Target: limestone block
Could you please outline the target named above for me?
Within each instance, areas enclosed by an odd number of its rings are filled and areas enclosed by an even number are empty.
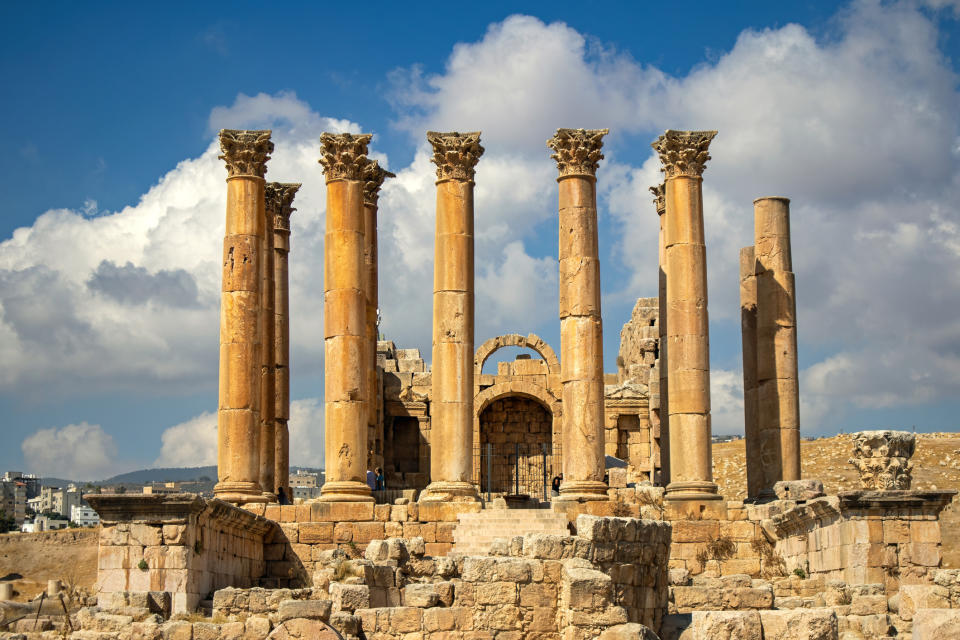
[[[950,593],[948,589],[938,585],[923,584],[925,585],[901,585],[899,592],[899,601],[898,614],[903,620],[910,621],[917,610],[922,609],[951,608]]]
[[[649,628],[639,623],[628,623],[611,627],[605,630],[598,636],[598,640],[659,640],[656,634]]]
[[[296,618],[302,618],[328,621],[330,616],[332,608],[332,602],[329,600],[285,600],[280,602],[278,613],[278,620],[282,622],[288,620]]]
[[[311,510],[311,521],[316,522],[362,522],[374,520],[374,502],[315,502],[310,504]]]
[[[804,609],[760,611],[760,616],[764,640],[834,640],[838,633],[838,622],[836,614],[833,610],[828,608]]]
[[[514,582],[502,582],[478,583],[475,588],[475,597],[477,605],[513,605],[517,603],[518,599],[518,589]]]
[[[762,640],[760,614],[754,611],[695,611],[692,615],[690,640]]]
[[[169,545],[177,545],[186,543],[185,537],[187,532],[187,525],[170,524],[170,525],[162,525],[162,533],[163,543]]]
[[[131,523],[129,532],[131,544],[145,546],[158,546],[163,544],[162,535],[162,527],[158,525],[151,525],[136,523]]]
[[[402,601],[404,606],[427,608],[436,606],[439,601],[439,596],[433,584],[427,583],[413,583],[405,586],[402,591]]]
[[[332,522],[300,522],[298,530],[298,539],[300,543],[306,544],[329,543],[333,541],[334,525]]]
[[[421,631],[422,627],[422,609],[415,607],[394,607],[389,610],[389,627],[391,632],[396,633],[415,633]]]
[[[608,486],[612,488],[624,488],[627,484],[627,468],[611,468],[607,470],[609,480]]]
[[[928,609],[920,608],[914,613],[913,620],[912,636],[913,640],[950,640],[960,637],[960,609]]]
[[[603,609],[609,604],[612,596],[612,580],[610,576],[594,569],[587,567],[590,565],[578,559],[564,561],[561,582],[560,604],[561,608],[580,609]]]
[[[330,585],[329,589],[333,604],[333,609],[335,612],[346,611],[354,611],[358,609],[368,608],[370,604],[370,591],[368,586],[339,583],[335,582]]]
[[[193,628],[191,623],[184,621],[171,621],[163,625],[162,635],[164,640],[191,640],[193,633]]]
[[[342,637],[335,632],[332,627],[320,620],[300,619],[291,619],[277,626],[267,637],[271,640],[338,640]],[[340,626],[347,627],[356,617],[343,614],[337,614],[341,616],[338,621]],[[244,640],[254,640],[252,637]]]

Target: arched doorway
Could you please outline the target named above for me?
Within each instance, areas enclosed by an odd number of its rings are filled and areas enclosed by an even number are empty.
[[[548,500],[551,477],[560,473],[559,437],[560,403],[547,390],[535,385],[515,382],[494,386],[484,390],[476,398],[475,442],[477,454],[475,458],[475,478],[482,493],[514,495],[526,495]]]

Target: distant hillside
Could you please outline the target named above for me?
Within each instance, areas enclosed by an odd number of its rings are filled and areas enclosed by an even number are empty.
[[[138,470],[118,475],[96,483],[100,485],[132,484],[145,484],[153,482],[179,482],[199,480],[204,477],[215,482],[217,478],[217,466],[204,466],[202,467],[174,468],[161,468]],[[320,469],[301,467],[291,467],[291,473],[295,473],[299,468],[309,472],[320,472]]]
[[[127,484],[144,484],[154,482],[179,482],[197,480],[205,477],[210,480],[215,480],[217,476],[217,466],[204,466],[202,467],[172,468],[161,468],[138,470],[118,475],[97,483],[104,485]]]

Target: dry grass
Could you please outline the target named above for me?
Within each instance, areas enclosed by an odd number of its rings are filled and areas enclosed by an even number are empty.
[[[46,589],[47,580],[60,579],[69,592],[78,590],[93,591],[96,579],[98,533],[97,529],[75,529],[35,534],[0,534],[0,578],[14,572],[24,577],[13,582],[15,591],[19,593],[14,599],[21,602],[30,600]]]
[[[960,433],[918,434],[916,452],[912,459],[914,466],[913,489],[960,489]],[[847,461],[853,451],[850,435],[840,435],[801,443],[802,477],[819,479],[823,482],[826,492],[830,494],[859,488],[857,473]],[[744,440],[713,444],[713,467],[715,480],[720,486],[721,493],[729,500],[741,500],[746,497],[745,459]],[[960,568],[960,502],[956,500],[942,512],[942,535],[944,542],[943,567]]]

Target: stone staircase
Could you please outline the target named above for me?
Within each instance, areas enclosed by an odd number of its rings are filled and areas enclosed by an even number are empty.
[[[528,533],[540,533],[566,536],[571,535],[566,517],[549,509],[485,509],[476,513],[464,513],[459,516],[459,522],[454,531],[454,546],[451,552],[472,555],[482,555],[488,553],[494,540],[500,538],[511,538],[515,536],[522,536]]]

